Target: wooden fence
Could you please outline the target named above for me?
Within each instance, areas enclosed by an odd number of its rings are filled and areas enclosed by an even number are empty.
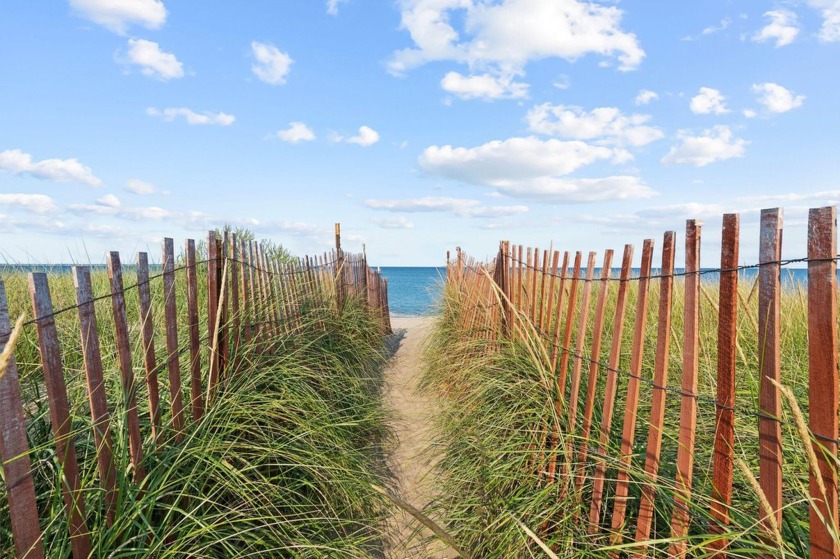
[[[127,402],[125,418],[133,483],[143,480],[143,454],[181,443],[190,422],[197,423],[216,397],[219,383],[226,375],[235,374],[244,352],[270,353],[278,336],[293,336],[302,323],[304,310],[317,302],[341,311],[349,297],[361,299],[382,324],[383,334],[390,332],[386,279],[368,267],[365,255],[346,254],[341,250],[340,229],[336,224],[336,248],[331,254],[283,260],[256,242],[239,239],[235,234],[208,232],[206,260],[197,261],[196,244],[191,238],[185,242],[183,263],[177,267],[172,238],[163,239],[161,272],[151,277],[147,253],[138,253],[136,263],[137,284],[125,286],[119,252],[109,252],[107,267],[110,289],[106,295],[94,296],[89,267],[72,267],[76,304],[55,310],[47,273],[29,273],[28,281],[33,319],[24,324],[36,328],[54,443],[63,478],[55,481],[62,486],[73,557],[81,559],[91,555],[91,540],[86,521],[86,506],[72,430],[72,415],[61,355],[66,351],[82,351],[85,377],[107,523],[114,523],[118,469],[112,453],[114,436],[105,387],[109,371],[104,369],[100,349],[102,319],[97,319],[94,302],[107,299],[111,300],[122,392]],[[13,356],[0,382],[0,448],[16,556],[34,559],[44,557],[25,417],[26,400],[22,394],[18,369]],[[141,432],[136,397],[138,385],[133,366],[131,333],[140,332],[151,431],[148,438]],[[154,289],[162,289],[165,319],[165,358],[157,357],[151,302]],[[77,313],[81,348],[61,347],[55,320],[64,313]],[[10,336],[9,308],[4,281],[0,278],[0,349],[5,348]],[[171,425],[161,425],[164,404],[159,392],[158,374],[167,370]],[[139,313],[135,325],[127,319],[126,300],[134,291],[139,301]],[[176,275],[183,271],[186,285],[186,305],[176,305]],[[181,377],[189,376],[189,398],[185,403]],[[206,291],[200,294],[198,274],[206,274]],[[188,352],[188,371],[181,371],[181,356]],[[188,343],[179,343],[179,330],[188,332]],[[199,299],[206,300],[206,314],[199,312]]]
[[[459,325],[476,338],[491,336],[525,341],[530,335],[539,338],[553,383],[554,411],[542,439],[530,444],[551,459],[539,467],[548,484],[562,476],[588,507],[588,533],[611,544],[615,556],[622,549],[634,556],[644,556],[654,535],[667,543],[669,556],[685,556],[690,545],[692,553],[726,556],[732,537],[727,535],[731,519],[735,465],[747,468],[735,455],[737,433],[743,432],[745,422],[736,430],[736,410],[757,425],[758,472],[744,472],[742,479],[756,474],[760,489],[753,515],[766,550],[779,543],[784,507],[797,505],[786,492],[792,485],[783,476],[783,448],[804,448],[809,457],[803,498],[798,500],[810,509],[805,522],[811,557],[839,557],[837,476],[838,410],[837,237],[836,208],[828,207],[809,210],[807,257],[782,260],[782,209],[763,209],[760,218],[759,264],[739,265],[739,215],[724,215],[719,269],[700,267],[701,223],[690,219],[685,226],[685,271],[675,271],[676,233],[665,232],[659,271],[653,270],[654,241],[644,241],[639,272],[632,273],[633,245],[625,245],[618,279],[613,276],[613,250],[606,251],[596,280],[596,252],[590,252],[584,265],[582,253],[552,252],[503,243],[492,263],[479,263],[459,251],[448,267],[448,282],[461,299]],[[786,356],[781,354],[781,272],[785,265],[807,263],[807,391],[803,397],[808,423],[783,419],[782,400],[794,397],[781,383]],[[759,374],[756,401],[736,402],[737,363],[745,358],[736,330],[739,310],[753,325],[758,357],[750,364]],[[672,481],[660,478],[666,402],[674,406],[674,399],[680,403]],[[696,438],[702,436],[710,469],[710,495],[692,495]],[[647,324],[650,289],[654,281],[658,290],[654,362],[643,368]],[[716,366],[709,367],[711,393],[698,393],[699,348],[703,344],[714,347],[705,354],[716,355]],[[738,283],[748,270],[757,274],[757,320],[751,315],[754,309],[739,294]],[[674,353],[673,303],[675,287],[684,289],[682,329],[681,344]],[[717,340],[700,339],[701,297],[716,315]],[[672,498],[670,526],[652,533],[656,498]],[[699,434],[697,430],[698,405],[714,413],[714,427]],[[620,380],[626,392],[621,401],[622,427],[612,426]],[[629,345],[624,332],[628,300],[636,301]],[[669,364],[679,360],[680,386],[668,386]],[[714,277],[718,300],[700,283],[703,276]],[[689,543],[691,525],[705,535],[705,544]],[[640,390],[644,388],[649,415],[639,415]],[[601,358],[605,332],[612,332],[607,359]],[[783,440],[782,425],[806,443]],[[647,430],[646,448],[636,441],[637,428]],[[700,519],[697,502],[708,503]],[[629,369],[619,364],[629,353]],[[627,497],[633,485],[636,498]],[[607,310],[613,312],[611,328]]]

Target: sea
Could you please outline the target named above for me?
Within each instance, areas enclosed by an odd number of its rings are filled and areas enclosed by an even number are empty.
[[[389,303],[391,314],[395,316],[427,316],[437,312],[441,297],[443,284],[446,273],[446,267],[384,267],[380,268],[383,277],[388,280]]]

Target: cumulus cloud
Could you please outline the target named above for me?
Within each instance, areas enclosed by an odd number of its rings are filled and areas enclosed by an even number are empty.
[[[599,178],[568,178],[564,176],[598,161],[615,161],[625,150],[593,145],[580,141],[543,140],[532,136],[493,141],[473,148],[447,146],[429,146],[421,156],[418,164],[426,173],[472,184],[491,187],[508,196],[540,199],[552,202],[583,202],[616,199],[641,198],[653,195],[653,191],[642,183],[636,176],[614,176]]]
[[[755,84],[752,87],[752,91],[758,95],[758,102],[762,105],[769,111],[773,113],[783,113],[799,107],[804,103],[805,96],[801,95],[796,95],[791,91],[780,85],[768,82],[767,83]]]
[[[277,138],[288,143],[298,143],[306,141],[312,141],[316,139],[316,136],[312,130],[303,122],[296,121],[290,123],[288,128],[277,132]]]
[[[490,74],[482,74],[465,76],[455,71],[451,71],[445,75],[441,82],[441,87],[446,91],[464,99],[482,99],[486,100],[501,99],[514,99],[527,97],[529,84],[513,81],[513,76],[498,76]]]
[[[275,45],[254,41],[251,43],[252,55],[256,61],[251,68],[253,73],[263,82],[273,85],[281,85],[286,83],[286,78],[290,70],[293,60],[288,54],[280,51]]]
[[[0,193],[0,208],[5,208],[9,209],[16,208],[28,212],[38,214],[56,213],[59,209],[52,198],[46,195],[38,194],[11,193],[7,194]]]
[[[34,161],[31,155],[18,149],[0,151],[0,170],[13,174],[22,175],[29,175],[40,179],[58,182],[77,182],[97,187],[102,185],[102,181],[94,175],[89,167],[82,165],[76,158],[66,159],[47,159],[39,161]]]
[[[791,44],[796,38],[799,32],[798,20],[796,14],[792,11],[780,9],[765,12],[763,16],[770,20],[765,26],[751,37],[751,41],[758,42],[774,41],[776,48]]]
[[[368,147],[378,142],[380,138],[379,134],[376,130],[364,125],[360,127],[356,136],[348,137],[344,137],[338,134],[333,134],[331,139],[335,142],[345,142],[359,145],[363,147]]]
[[[166,21],[167,11],[162,1],[158,0],[70,0],[70,5],[77,14],[110,30],[121,35],[125,34],[130,25],[139,25],[151,29],[159,29]]]
[[[348,2],[350,0],[327,0],[327,12],[329,15],[336,16],[338,15],[338,9],[340,4]]]
[[[840,41],[840,1],[836,0],[807,0],[807,4],[812,8],[818,10],[823,19],[823,21],[819,35],[820,40],[827,42],[833,42]]]
[[[640,146],[648,144],[663,137],[663,132],[657,128],[645,124],[650,120],[650,115],[624,115],[618,108],[608,107],[600,107],[587,112],[582,107],[545,104],[534,106],[525,116],[531,132],[581,140],[596,140],[600,143],[606,144]]]
[[[415,226],[413,222],[404,216],[393,216],[395,217],[379,218],[375,218],[370,221],[384,229],[413,229]]]
[[[210,125],[229,126],[235,122],[235,116],[221,112],[217,113],[206,111],[202,113],[198,113],[186,107],[158,109],[154,107],[149,107],[146,111],[147,115],[161,118],[167,122],[171,122],[179,118],[184,118],[188,125]]]
[[[705,87],[701,87],[697,95],[692,98],[690,102],[690,108],[693,113],[698,114],[724,114],[728,112],[725,103],[725,97],[716,89]]]
[[[184,77],[183,65],[174,54],[162,51],[158,43],[142,39],[128,39],[128,52],[120,61],[125,64],[139,66],[142,75],[164,81]]]
[[[637,95],[634,100],[634,102],[637,106],[646,105],[650,103],[650,102],[659,98],[658,94],[652,90],[641,89]]]
[[[131,179],[126,182],[124,188],[129,192],[139,195],[150,195],[158,193],[159,191],[155,185],[138,179]]]
[[[115,195],[111,194],[108,194],[104,196],[97,199],[96,203],[104,206],[114,208],[118,208],[122,205],[119,199]]]
[[[667,155],[661,160],[663,164],[689,164],[698,167],[702,167],[714,162],[744,156],[747,142],[742,139],[734,138],[731,130],[728,126],[720,125],[704,131],[701,136],[692,136],[684,131],[680,131],[679,136],[680,143],[672,147]]]
[[[367,199],[364,204],[371,209],[393,212],[418,213],[427,212],[450,213],[461,217],[490,218],[506,217],[521,214],[528,211],[528,207],[523,205],[507,206],[485,206],[479,200],[442,197],[424,197],[409,199]]]

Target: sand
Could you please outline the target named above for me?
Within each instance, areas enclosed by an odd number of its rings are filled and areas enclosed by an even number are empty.
[[[399,497],[414,507],[421,510],[435,498],[436,481],[434,466],[436,461],[432,418],[435,412],[434,402],[418,388],[422,372],[421,356],[423,340],[430,330],[432,318],[392,318],[392,325],[400,346],[391,359],[385,372],[386,388],[385,400],[392,416],[392,427],[399,443],[390,460],[390,465],[398,480]],[[386,555],[387,559],[436,559],[457,557],[456,553],[434,537],[431,531],[422,525],[411,515],[394,506],[395,511],[390,523]]]

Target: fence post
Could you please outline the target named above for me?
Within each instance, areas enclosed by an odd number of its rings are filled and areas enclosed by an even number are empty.
[[[219,375],[219,364],[218,353],[213,349],[218,347],[216,335],[216,321],[217,317],[219,289],[218,274],[219,267],[218,256],[218,247],[215,230],[210,230],[207,236],[207,273],[208,335],[207,339],[208,347],[208,363],[209,368],[207,394],[212,394],[218,381]]]
[[[604,316],[613,255],[613,250],[608,248],[605,252],[601,271],[600,284],[597,298],[593,325],[588,382],[580,440],[582,441],[577,460],[577,474],[575,485],[579,493],[585,480],[586,459],[588,454],[592,417],[597,385],[597,377],[600,364],[600,355],[604,322]]]
[[[4,374],[0,379],[0,459],[3,463],[12,533],[17,557],[28,559],[44,559],[44,554],[38,516],[37,504],[29,454],[30,450],[26,433],[26,424],[21,396],[18,372],[13,352]],[[4,282],[0,279],[0,353],[4,350],[11,334],[6,293]]]
[[[181,388],[181,376],[179,356],[175,276],[174,268],[175,260],[173,238],[164,238],[162,243],[163,261],[163,278],[164,296],[165,330],[167,353],[167,366],[170,389],[170,402],[172,413],[172,422],[176,443],[182,441],[184,429],[183,400]]]
[[[345,288],[344,283],[344,256],[341,248],[340,223],[335,223],[335,230],[336,262],[335,278],[336,286],[336,300],[338,312],[341,313],[344,306]]]
[[[66,512],[68,516],[71,546],[74,559],[86,559],[90,556],[92,549],[90,534],[86,526],[86,515],[70,418],[69,406],[60,350],[46,273],[29,273],[29,287],[38,336],[39,347],[49,405],[51,422],[58,460],[64,475],[62,486]]]
[[[660,277],[657,339],[655,351],[653,383],[653,392],[644,467],[646,482],[642,485],[636,531],[635,542],[640,543],[649,539],[654,513],[655,487],[658,475],[665,408],[665,402],[668,374],[673,286],[674,278],[675,242],[676,232],[670,231],[664,234]],[[644,556],[646,547],[641,547],[637,555]]]
[[[689,510],[692,485],[697,407],[697,377],[699,366],[699,339],[700,249],[701,224],[693,219],[686,222],[685,289],[685,302],[682,379],[680,405],[680,422],[678,441],[676,483],[671,535],[675,541],[671,544],[669,554],[677,556],[684,556],[686,551],[686,541],[690,520]]]
[[[760,246],[758,338],[759,362],[761,366],[759,436],[759,482],[769,504],[773,518],[769,518],[764,510],[760,511],[762,529],[767,536],[768,542],[774,542],[772,525],[780,526],[782,519],[782,463],[781,426],[778,420],[781,414],[780,392],[775,384],[780,382],[780,290],[782,227],[782,212],[780,208],[761,210]]]
[[[190,383],[191,409],[194,423],[201,419],[203,413],[203,403],[202,399],[200,346],[198,300],[197,273],[195,251],[195,242],[192,238],[185,241],[186,263],[187,295],[187,313],[190,344]]]
[[[598,444],[599,454],[596,458],[596,468],[594,476],[592,500],[590,509],[589,532],[594,533],[598,530],[600,519],[600,510],[603,498],[606,469],[606,462],[603,456],[606,454],[614,408],[617,385],[617,370],[620,358],[626,305],[627,289],[632,268],[633,246],[627,243],[624,250],[620,280],[615,310],[615,317],[613,323],[613,335],[609,357],[604,396],[604,402],[599,433],[599,440]]]
[[[236,233],[231,233],[230,238],[229,252],[230,256],[230,304],[231,324],[232,330],[231,335],[233,354],[238,357],[241,344],[242,331],[241,326],[240,288],[239,267],[239,245]]]
[[[718,310],[718,342],[716,416],[712,474],[712,492],[710,533],[723,534],[730,521],[729,510],[731,504],[733,476],[735,384],[737,341],[739,227],[739,214],[725,214],[723,220],[719,305]],[[728,544],[726,537],[710,541],[709,550],[724,550]]]
[[[636,305],[634,329],[632,339],[632,347],[630,373],[627,386],[627,394],[625,402],[625,410],[619,459],[620,463],[618,469],[611,525],[612,543],[617,544],[622,542],[626,514],[637,417],[644,351],[645,333],[647,323],[648,303],[648,289],[650,280],[654,243],[652,239],[646,239],[643,244],[641,265]]]
[[[155,446],[159,446],[161,431],[160,423],[159,386],[157,374],[157,360],[154,339],[154,327],[151,302],[148,256],[146,252],[137,252],[137,279],[139,306],[141,325],[141,339],[143,348],[147,387],[151,422],[152,436]]]
[[[130,460],[134,470],[134,479],[136,483],[144,478],[145,474],[142,463],[143,458],[142,437],[140,430],[136,399],[136,386],[131,353],[126,314],[124,285],[119,253],[111,250],[108,261],[108,274],[110,282],[115,334],[122,380],[122,385],[127,419],[130,455]]]
[[[813,444],[819,467],[819,472],[810,471],[810,495],[813,502],[809,510],[811,557],[840,557],[840,548],[832,535],[837,532],[838,505],[836,457],[838,430],[838,404],[837,289],[837,234],[836,207],[810,209],[808,243],[808,309],[809,373],[809,426],[815,437]],[[820,476],[825,492],[824,496],[816,476]]]
[[[88,398],[92,421],[101,486],[105,492],[105,504],[107,525],[111,526],[115,519],[117,501],[116,482],[116,471],[112,455],[113,443],[103,370],[90,272],[88,268],[74,266],[72,270],[76,293],[82,353],[88,390]]]

